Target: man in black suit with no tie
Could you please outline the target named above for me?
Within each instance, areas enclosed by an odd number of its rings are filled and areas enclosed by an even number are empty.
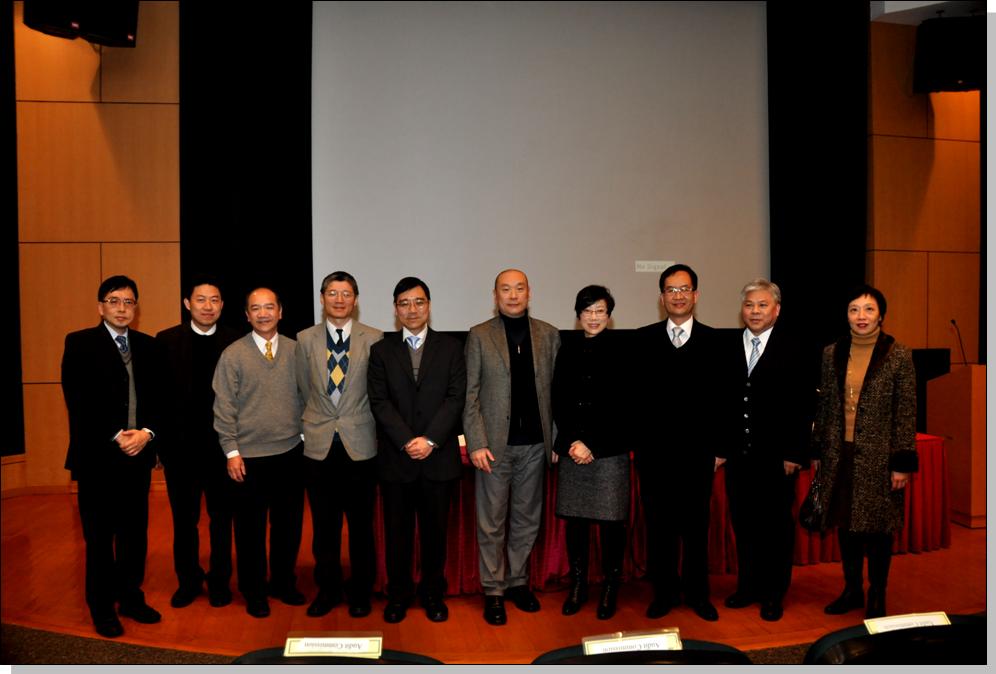
[[[121,275],[107,278],[98,288],[98,311],[103,320],[99,326],[67,334],[62,362],[62,386],[69,416],[70,442],[65,466],[78,483],[78,502],[86,550],[85,596],[96,630],[103,637],[114,638],[124,633],[117,614],[148,624],[159,622],[161,614],[146,604],[142,590],[147,549],[148,504],[151,470],[155,463],[155,451],[148,446],[153,439],[157,413],[155,344],[152,337],[129,328],[137,313],[138,291],[135,281]]]
[[[205,574],[199,563],[199,521],[203,494],[209,518],[210,564],[207,577],[210,604],[217,608],[231,603],[233,496],[225,458],[214,430],[212,377],[222,351],[240,336],[237,331],[219,323],[224,303],[218,281],[208,276],[199,276],[186,286],[183,302],[192,319],[156,334],[163,366],[162,432],[157,452],[164,466],[173,524],[173,561],[179,585],[170,602],[173,608],[188,607],[201,592]]]
[[[401,622],[415,593],[411,574],[416,514],[420,536],[421,582],[417,593],[430,621],[443,622],[449,615],[443,599],[446,587],[444,575],[449,502],[461,469],[457,434],[465,399],[466,369],[462,345],[454,338],[428,329],[431,308],[429,287],[418,278],[405,277],[393,289],[395,313],[404,330],[399,334],[389,335],[371,347],[368,370],[367,392],[378,430],[378,463],[384,509],[389,599],[384,612],[385,623]]]
[[[667,615],[679,602],[683,591],[685,603],[703,620],[718,621],[718,613],[709,599],[708,568],[708,538],[711,492],[715,467],[716,435],[709,430],[715,427],[711,402],[715,394],[714,368],[717,351],[717,330],[694,319],[693,313],[699,295],[697,274],[688,265],[676,264],[664,270],[659,279],[660,301],[669,318],[638,331],[642,360],[650,370],[645,380],[648,384],[641,397],[642,417],[648,425],[644,443],[636,458],[646,522],[647,572],[655,593],[646,613],[652,620]],[[673,423],[661,423],[661,414],[671,419]]]
[[[760,277],[747,284],[741,292],[741,315],[746,328],[729,347],[729,382],[725,412],[729,441],[716,465],[726,462],[726,486],[737,548],[737,590],[724,601],[727,608],[743,608],[759,600],[761,619],[777,622],[783,615],[782,602],[790,584],[795,525],[792,510],[798,471],[808,460],[808,446],[812,420],[813,385],[808,380],[806,363],[794,341],[775,325],[781,309],[781,292],[777,285]]]

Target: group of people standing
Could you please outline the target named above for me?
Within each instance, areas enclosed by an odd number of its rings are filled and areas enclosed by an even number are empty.
[[[129,328],[137,310],[138,288],[127,276],[109,277],[98,289],[99,326],[67,335],[61,376],[71,425],[67,467],[77,482],[86,553],[86,598],[97,633],[110,638],[124,633],[118,615],[149,624],[161,619],[142,594],[147,538],[149,475],[158,455],[164,468],[174,527],[173,555],[178,584],[170,605],[183,609],[205,591],[212,607],[231,604],[233,524],[239,589],[253,618],[269,616],[269,598],[304,606],[295,576],[306,492],[313,522],[316,594],[306,614],[320,618],[345,600],[352,618],[369,615],[376,568],[373,516],[377,487],[382,495],[388,578],[384,622],[399,623],[416,600],[434,623],[447,620],[445,568],[449,503],[462,470],[458,434],[463,431],[475,481],[478,557],[486,623],[506,624],[506,599],[523,612],[541,610],[529,584],[528,560],[541,526],[546,466],[557,463],[556,515],[564,519],[571,585],[561,613],[575,615],[587,601],[592,524],[597,524],[603,582],[596,610],[600,620],[614,616],[621,579],[630,507],[630,453],[634,454],[646,523],[647,575],[654,587],[647,618],[661,618],[683,601],[703,620],[718,620],[708,584],[708,526],[713,473],[723,465],[737,547],[737,589],[724,603],[735,610],[758,602],[764,620],[779,620],[790,579],[794,525],[792,507],[798,471],[814,458],[843,557],[845,592],[825,610],[837,614],[863,606],[862,555],[869,557],[868,615],[883,615],[892,532],[902,525],[902,492],[916,464],[913,424],[915,409],[911,352],[880,331],[886,300],[875,288],[860,288],[847,304],[851,334],[826,349],[818,396],[800,349],[775,326],[781,307],[780,289],[762,278],[751,282],[740,293],[744,331],[733,338],[694,319],[699,280],[690,266],[677,264],[662,272],[658,285],[666,319],[625,336],[607,329],[616,302],[605,286],[586,286],[576,295],[575,310],[582,330],[564,333],[529,314],[530,287],[525,273],[511,268],[498,274],[494,284],[495,317],[470,329],[466,343],[430,329],[431,291],[420,278],[403,277],[394,288],[393,307],[402,331],[386,334],[353,318],[359,292],[355,277],[341,270],[328,275],[318,289],[324,320],[291,339],[278,333],[283,308],[274,289],[257,287],[246,296],[245,312],[252,331],[243,336],[219,323],[224,302],[217,279],[193,278],[182,299],[192,319],[151,337]],[[208,510],[211,552],[208,572],[199,564],[198,527],[202,494]],[[343,518],[348,522],[350,578],[345,580],[340,560]],[[416,522],[419,535],[419,583],[413,577]]]

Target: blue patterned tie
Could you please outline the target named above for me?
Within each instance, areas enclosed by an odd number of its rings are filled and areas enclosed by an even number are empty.
[[[327,361],[329,376],[327,391],[332,400],[333,404],[337,406],[343,391],[344,382],[349,362],[349,338],[343,340],[343,329],[336,329],[337,340],[333,341],[331,335],[327,330]]]
[[[759,358],[759,345],[761,341],[759,337],[754,337],[750,340],[753,346],[749,357],[747,371],[749,378]]]
[[[420,339],[417,335],[412,335],[406,338],[412,350],[417,350]]]
[[[128,342],[126,336],[120,335],[114,338],[118,345],[119,350],[123,354],[128,354],[129,350]]]

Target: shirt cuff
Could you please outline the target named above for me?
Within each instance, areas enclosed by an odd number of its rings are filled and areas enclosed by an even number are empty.
[[[240,456],[240,454],[238,450],[233,450],[231,451],[226,453],[225,455],[227,459],[230,459],[235,457]]]

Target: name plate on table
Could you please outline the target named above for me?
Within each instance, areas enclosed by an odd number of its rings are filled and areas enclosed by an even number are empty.
[[[383,636],[381,632],[297,632],[289,634],[285,644],[284,656],[291,657],[316,656],[349,656],[376,659],[381,657]]]
[[[634,651],[671,650],[681,650],[682,646],[678,628],[666,628],[658,630],[642,631],[627,631],[587,637],[582,639],[583,651],[585,655]]]
[[[930,612],[928,613],[917,613],[889,616],[872,619],[866,619],[864,623],[870,635],[898,630],[930,626],[950,625],[951,623],[945,612]]]

